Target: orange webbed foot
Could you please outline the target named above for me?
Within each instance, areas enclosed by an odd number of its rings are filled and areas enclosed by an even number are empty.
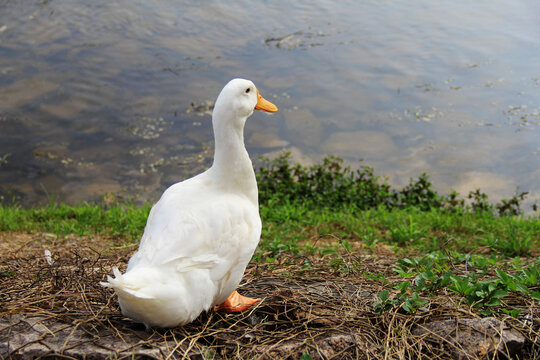
[[[234,291],[228,298],[226,301],[216,306],[214,310],[218,310],[229,313],[241,312],[248,309],[261,300],[262,299],[251,298],[240,295],[237,291]]]

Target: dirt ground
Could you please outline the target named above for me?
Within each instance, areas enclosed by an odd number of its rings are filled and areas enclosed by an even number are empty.
[[[383,249],[370,255],[355,252],[354,259],[367,272],[385,274],[388,283],[374,280],[357,271],[346,274],[331,267],[333,257],[281,255],[272,265],[249,265],[240,289],[241,294],[264,298],[257,306],[241,314],[225,314],[213,311],[203,314],[194,322],[184,327],[147,331],[143,326],[123,317],[112,291],[99,285],[115,265],[123,270],[136,245],[111,246],[111,239],[70,236],[59,238],[52,234],[0,233],[0,358],[31,358],[51,356],[65,358],[86,358],[227,359],[447,359],[506,358],[507,354],[519,359],[540,359],[540,321],[537,305],[521,304],[533,313],[526,324],[509,317],[498,316],[485,322],[490,331],[479,329],[476,323],[484,321],[462,304],[454,294],[435,294],[426,307],[411,315],[398,308],[381,314],[374,311],[377,295],[384,289],[392,289],[392,282],[401,280],[391,272],[396,259],[394,253]],[[444,331],[433,325],[450,325]]]

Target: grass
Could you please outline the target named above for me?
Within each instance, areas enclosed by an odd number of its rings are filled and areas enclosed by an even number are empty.
[[[420,211],[415,207],[389,210],[383,207],[359,211],[355,207],[343,208],[338,211],[328,208],[314,209],[294,203],[274,205],[262,205],[260,211],[264,226],[260,250],[271,249],[277,238],[282,246],[297,252],[302,250],[295,243],[300,239],[329,235],[355,242],[371,243],[381,241],[411,251],[432,251],[444,246],[463,252],[467,252],[481,246],[490,246],[509,257],[531,255],[532,249],[540,249],[540,219],[507,216],[501,217],[487,213],[455,213],[442,209],[432,209],[428,211]],[[36,231],[53,233],[60,235],[75,234],[80,235],[97,234],[126,241],[137,241],[143,231],[150,206],[139,207],[132,204],[114,204],[106,206],[101,204],[89,204],[71,205],[53,203],[47,206],[27,209],[15,206],[0,206],[0,231]]]
[[[359,246],[369,248],[383,243],[402,257],[417,254],[435,252],[443,249],[461,254],[470,254],[479,249],[488,249],[490,254],[505,259],[516,257],[536,257],[540,248],[540,219],[519,215],[520,201],[524,198],[523,194],[494,205],[488,202],[487,195],[478,190],[470,193],[470,206],[454,192],[448,196],[442,196],[433,191],[426,175],[420,177],[401,190],[393,189],[373,175],[373,170],[365,167],[355,172],[343,167],[340,159],[331,156],[319,164],[309,168],[289,164],[287,154],[272,161],[267,160],[257,173],[261,196],[260,213],[264,224],[260,244],[253,259],[258,262],[271,261],[284,252],[297,255],[310,254],[336,254],[343,250],[351,252]],[[101,204],[85,203],[73,206],[52,202],[47,206],[26,209],[13,205],[0,207],[0,231],[15,231],[44,232],[62,235],[74,234],[79,235],[99,234],[117,242],[136,242],[142,234],[150,207],[118,203],[109,194]]]
[[[267,160],[257,172],[260,192],[260,212],[263,222],[261,241],[253,257],[254,273],[276,274],[291,279],[320,271],[342,278],[369,279],[380,286],[373,312],[394,317],[398,314],[426,313],[442,299],[452,296],[457,303],[456,307],[479,316],[509,317],[517,321],[540,305],[540,218],[522,215],[521,203],[526,192],[492,205],[485,194],[476,189],[463,199],[456,193],[444,196],[433,191],[426,175],[421,176],[402,189],[394,189],[373,175],[373,170],[366,167],[355,172],[343,167],[340,159],[331,157],[310,168],[290,164],[286,155],[272,161]],[[26,209],[15,205],[0,206],[0,231],[46,232],[62,236],[96,234],[114,244],[135,243],[141,236],[150,207],[114,202],[109,195],[102,203],[69,205],[52,202],[46,206]],[[0,278],[13,276],[11,270],[1,270]],[[375,263],[386,258],[383,266]],[[310,358],[306,352],[301,358]]]
[[[47,206],[27,209],[16,206],[0,206],[0,231],[35,231],[46,232],[61,235],[75,234],[79,235],[98,234],[114,238],[119,238],[123,240],[134,241],[142,234],[151,205],[140,207],[130,204],[115,204],[108,206],[104,204],[91,204],[85,203],[73,206],[65,204],[52,203]]]
[[[406,266],[409,262],[398,262],[394,269],[401,277],[420,277],[424,283],[438,282],[438,286],[444,287],[464,297],[469,305],[500,305],[500,297],[510,291],[523,290],[517,295],[538,298],[538,291],[524,291],[522,284],[531,288],[538,286],[538,280],[520,283],[513,273],[508,273],[509,278],[485,281],[476,275],[479,268],[483,272],[505,271],[508,261],[517,257],[537,258],[540,247],[540,220],[531,217],[498,215],[489,211],[455,211],[442,206],[422,210],[416,206],[387,208],[384,204],[374,208],[362,209],[351,203],[340,205],[338,209],[329,206],[317,208],[313,203],[269,198],[266,203],[261,204],[260,212],[264,225],[260,244],[254,256],[254,261],[263,265],[284,266],[289,265],[275,260],[286,255],[302,256],[307,255],[334,256],[333,263],[328,264],[343,272],[360,271],[358,264],[343,266],[341,255],[354,253],[360,247],[369,249],[382,244],[388,247],[403,260],[407,260],[419,254],[425,254],[424,259],[445,259],[437,264],[447,269],[451,266],[467,264],[469,273],[466,277],[455,273],[445,274],[443,280],[441,273],[426,273],[425,265]],[[132,204],[82,204],[74,206],[52,203],[47,206],[27,209],[15,206],[0,206],[0,231],[15,231],[44,232],[62,235],[74,234],[81,235],[98,234],[110,239],[113,243],[136,242],[143,231],[150,206],[139,207]],[[418,296],[434,290],[406,280],[395,288],[400,293],[394,300],[388,300],[386,292],[382,293],[379,310],[387,309],[391,306],[400,306],[409,313],[426,302]],[[537,271],[538,263],[531,268],[517,267],[519,271]],[[473,254],[479,248],[487,249],[489,254]],[[445,249],[446,255],[441,257],[441,249]],[[380,274],[365,275],[380,278]],[[294,256],[288,263],[298,261]],[[482,295],[472,296],[480,291]],[[415,199],[415,204],[423,202]],[[434,266],[432,260],[427,263]]]

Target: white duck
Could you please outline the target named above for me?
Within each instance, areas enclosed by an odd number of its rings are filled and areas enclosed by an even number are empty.
[[[194,177],[175,184],[168,188],[150,212],[138,251],[129,261],[126,273],[122,275],[118,269],[113,269],[115,278],[110,277],[102,285],[113,288],[118,296],[120,306],[124,315],[149,327],[172,327],[189,323],[201,313],[217,305],[218,309],[230,312],[243,311],[261,299],[245,298],[235,291],[260,239],[261,227],[258,205],[258,192],[255,174],[243,140],[243,131],[246,120],[256,109],[271,112],[277,111],[277,107],[260,96],[252,81],[241,79],[233,79],[223,88],[216,101],[212,117],[215,140],[214,164],[206,171]]]

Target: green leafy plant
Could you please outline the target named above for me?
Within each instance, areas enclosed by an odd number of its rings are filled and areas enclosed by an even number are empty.
[[[408,281],[403,281],[394,288],[400,291],[393,299],[389,299],[389,290],[384,290],[378,295],[379,299],[375,306],[375,312],[384,312],[396,307],[402,308],[406,313],[413,313],[418,309],[424,307],[428,302],[429,300],[421,299],[418,293]]]
[[[488,202],[488,196],[484,193],[479,190],[481,189],[477,189],[474,191],[470,191],[468,197],[468,198],[472,200],[471,207],[473,211],[473,212],[477,213],[482,212],[492,212],[493,210],[493,205]]]
[[[415,279],[415,283],[417,287],[417,289],[428,290],[432,291],[440,288],[444,287],[450,283],[451,281],[452,272],[447,271],[439,275],[435,273],[430,269],[428,269],[420,273],[419,273]]]
[[[448,286],[448,289],[457,293],[464,296],[468,296],[475,290],[474,283],[472,283],[470,278],[468,277],[460,277],[455,275],[450,277],[452,284],[453,285]]]
[[[502,312],[514,318],[518,318],[522,311],[521,309],[503,309],[505,308],[501,309]]]
[[[407,296],[403,302],[402,307],[407,313],[412,313],[416,311],[416,310],[425,306],[428,302],[428,300],[422,299],[421,299],[416,291],[414,291],[407,299]]]
[[[432,208],[440,208],[443,204],[443,200],[444,198],[437,194],[431,187],[432,185],[427,174],[423,173],[417,180],[410,179],[410,183],[401,190],[393,193],[394,206],[400,207],[411,206],[426,211]]]
[[[394,305],[394,301],[388,299],[390,294],[389,290],[385,289],[386,290],[381,291],[378,296],[379,299],[375,305],[375,311],[380,313],[392,309]]]
[[[508,274],[500,269],[496,269],[495,271],[500,281],[508,290],[521,292],[525,294],[529,294],[530,292],[527,286],[521,280],[518,276],[512,274]]]
[[[537,261],[528,268],[522,270],[522,272],[520,276],[519,277],[520,281],[525,285],[530,287],[537,286],[539,285],[540,281],[540,261]]]
[[[496,306],[501,304],[501,299],[508,294],[505,286],[495,279],[491,279],[482,281],[479,281],[473,276],[458,277],[460,276],[451,276],[452,285],[448,286],[448,289],[464,296],[465,298],[465,303],[473,307]]]
[[[343,160],[337,157],[331,156],[326,157],[321,163],[308,167],[304,167],[299,164],[292,165],[289,161],[290,153],[285,153],[274,159],[261,158],[261,166],[256,172],[260,195],[260,201],[264,203],[272,201],[281,203],[286,202],[299,202],[315,207],[321,207],[339,208],[345,205],[354,205],[355,208],[362,209],[373,207],[385,202],[390,196],[390,186],[379,181],[379,177],[375,176],[372,168],[364,166],[355,171],[343,165]]]
[[[452,212],[461,212],[466,208],[465,201],[464,199],[459,198],[459,193],[458,193],[454,190],[453,190],[445,197],[444,198],[443,203],[447,209],[451,211]]]
[[[516,215],[520,215],[522,212],[521,207],[521,203],[525,198],[528,194],[528,192],[522,192],[515,195],[509,199],[505,199],[501,200],[501,203],[497,204],[496,208],[500,216],[506,215],[511,216]]]
[[[483,281],[479,281],[475,286],[474,290],[466,299],[466,301],[469,305],[478,307],[485,306],[497,306],[501,304],[501,299],[509,294],[504,288],[501,283],[493,279]]]

